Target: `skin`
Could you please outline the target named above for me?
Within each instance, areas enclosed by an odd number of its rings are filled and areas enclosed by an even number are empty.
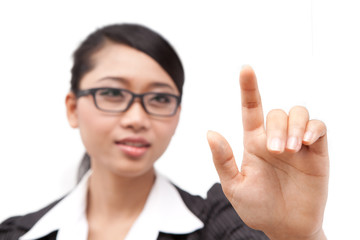
[[[157,117],[146,114],[138,98],[125,113],[105,113],[96,108],[91,95],[77,99],[71,91],[66,97],[67,114],[70,125],[75,128],[79,128],[83,143],[88,153],[91,157],[92,173],[89,184],[87,214],[89,226],[89,239],[112,239],[116,235],[123,239],[142,210],[155,178],[154,163],[163,153],[167,147],[174,133],[178,123],[180,112],[180,107],[174,116],[168,117]],[[82,78],[80,84],[80,89],[86,89],[100,87],[106,87],[125,88],[135,93],[156,92],[164,92],[179,95],[177,88],[170,76],[162,68],[157,62],[147,55],[135,49],[124,45],[109,42],[91,57],[96,66]],[[127,154],[114,142],[125,138],[141,138],[149,142],[150,146],[143,155],[134,157]]]
[[[267,120],[265,125],[255,73],[250,67],[246,67],[241,71],[240,78],[244,134],[244,151],[241,171],[237,168],[233,154],[228,143],[219,133],[208,132],[208,140],[224,192],[239,215],[250,227],[264,231],[272,239],[325,239],[322,223],[327,196],[329,165],[325,125],[321,121],[309,119],[309,112],[303,107],[294,107],[288,114],[281,110],[272,110],[267,116]],[[71,126],[79,129],[84,144],[92,160],[93,173],[89,181],[87,212],[89,231],[88,239],[112,239],[115,235],[123,239],[142,210],[152,186],[155,176],[153,165],[165,150],[174,134],[179,118],[180,108],[174,116],[166,118],[153,117],[145,113],[138,100],[125,113],[113,114],[101,112],[95,106],[91,96],[77,98],[70,92],[66,98],[67,115]],[[109,42],[93,56],[95,67],[82,78],[80,85],[81,89],[97,87],[119,87],[128,89],[136,93],[158,91],[178,94],[175,84],[168,75],[153,59],[139,51],[123,45]],[[123,153],[113,142],[118,138],[135,136],[144,138],[152,144],[149,150],[140,157],[130,157]]]
[[[327,146],[326,129],[324,123],[318,120],[309,120],[309,112],[303,107],[299,106],[293,107],[288,114],[281,110],[277,109],[269,112],[265,124],[263,114],[260,95],[255,74],[251,67],[245,66],[240,73],[240,82],[242,101],[242,109],[244,136],[244,150],[241,170],[237,166],[230,145],[220,134],[213,132],[208,132],[208,140],[213,156],[214,163],[220,178],[223,189],[225,194],[239,215],[249,227],[261,230],[271,239],[301,239],[305,240],[312,239],[326,239],[322,226],[323,217],[328,193],[329,161]]]

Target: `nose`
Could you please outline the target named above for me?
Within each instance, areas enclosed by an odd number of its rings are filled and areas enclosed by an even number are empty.
[[[145,111],[140,101],[140,99],[135,99],[133,103],[131,105],[126,111],[121,114],[120,123],[123,128],[134,130],[132,131],[137,132],[143,131],[148,129],[150,125],[150,121],[149,116]]]

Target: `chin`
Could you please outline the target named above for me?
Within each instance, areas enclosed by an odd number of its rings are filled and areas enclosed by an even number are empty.
[[[142,162],[133,162],[131,163],[123,164],[116,166],[112,166],[111,168],[111,172],[120,177],[132,178],[136,178],[150,174],[154,174],[154,166],[153,164],[149,165]]]

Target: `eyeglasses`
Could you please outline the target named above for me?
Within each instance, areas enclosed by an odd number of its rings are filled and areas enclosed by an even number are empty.
[[[92,95],[94,100],[95,106],[100,110],[106,112],[112,112],[116,113],[120,112],[124,112],[128,110],[136,98],[140,98],[141,105],[148,114],[158,116],[171,116],[175,114],[181,100],[181,97],[172,94],[164,93],[149,92],[141,94],[136,94],[130,91],[125,89],[115,88],[90,88],[92,89],[80,90],[76,93],[76,97],[78,98],[83,96]]]

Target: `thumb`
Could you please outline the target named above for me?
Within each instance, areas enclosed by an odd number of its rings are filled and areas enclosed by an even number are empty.
[[[223,186],[230,184],[233,180],[239,176],[239,171],[237,166],[235,160],[232,150],[229,144],[224,137],[217,133],[212,131],[208,131],[207,135],[207,139],[212,153],[214,164],[219,176],[221,182]]]

